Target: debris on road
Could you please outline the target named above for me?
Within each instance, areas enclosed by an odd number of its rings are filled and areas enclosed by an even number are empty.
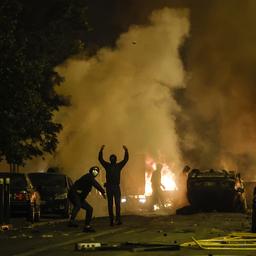
[[[181,244],[181,247],[186,247],[209,250],[239,250],[252,251],[252,250],[256,251],[256,234],[248,233],[242,233],[236,232],[238,233],[231,233],[230,235],[226,236],[208,239],[198,240],[192,237],[193,242],[185,243]]]
[[[180,250],[180,246],[176,244],[158,244],[150,243],[152,244],[144,243],[129,243],[131,242],[121,243],[107,244],[96,242],[92,243],[88,243],[84,242],[86,243],[77,243],[75,246],[75,250],[80,251],[117,251],[126,250],[134,252],[153,251],[167,251]]]
[[[75,249],[79,251],[84,250],[90,250],[88,249],[92,250],[96,248],[100,247],[103,245],[100,243],[77,243]]]

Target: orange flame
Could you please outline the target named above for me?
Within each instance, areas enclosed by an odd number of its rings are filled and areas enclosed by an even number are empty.
[[[175,175],[168,165],[166,163],[162,163],[161,177],[161,181],[162,185],[166,188],[163,190],[168,191],[173,191],[178,190],[175,180]],[[146,164],[149,168],[150,170],[145,172],[145,195],[148,196],[152,194],[151,179],[153,169],[154,170],[156,170],[156,163],[154,160],[150,159],[149,158],[146,162]]]

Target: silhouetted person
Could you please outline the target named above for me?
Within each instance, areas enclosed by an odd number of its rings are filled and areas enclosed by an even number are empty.
[[[93,211],[93,207],[85,200],[89,193],[92,189],[92,187],[95,187],[101,193],[104,198],[106,198],[105,193],[105,191],[101,185],[97,182],[95,178],[99,173],[100,170],[98,166],[95,166],[90,168],[89,172],[77,180],[75,182],[70,189],[68,193],[68,197],[72,204],[73,204],[73,208],[69,224],[70,227],[77,227],[78,225],[75,220],[76,217],[80,209],[82,208],[86,210],[85,225],[83,231],[86,232],[94,232],[95,230],[91,227],[90,223],[92,218]]]
[[[164,185],[162,185],[161,180],[161,174],[162,166],[161,164],[157,164],[155,172],[154,170],[151,177],[152,196],[152,205],[154,209],[154,205],[157,204],[164,206],[164,200],[162,192],[162,189],[165,189]]]
[[[115,200],[116,214],[116,224],[118,225],[122,224],[120,210],[121,212],[121,200],[120,179],[120,173],[122,169],[127,162],[129,158],[128,150],[126,146],[122,146],[125,151],[124,158],[121,162],[117,162],[117,158],[115,154],[110,155],[110,162],[105,161],[103,158],[103,150],[105,146],[104,144],[100,149],[98,158],[103,167],[105,168],[106,172],[106,188],[108,203],[108,209],[110,221],[110,225],[113,226],[114,222],[113,205],[113,199]]]

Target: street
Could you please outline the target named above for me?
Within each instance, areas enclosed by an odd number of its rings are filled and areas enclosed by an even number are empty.
[[[212,251],[204,250],[199,248],[181,247],[180,250],[172,251],[151,251],[145,252],[127,250],[125,251],[90,251],[88,252],[75,250],[76,244],[85,242],[96,243],[108,243],[112,244],[129,242],[132,243],[155,243],[180,245],[186,242],[193,242],[192,237],[196,239],[207,239],[215,237],[225,236],[233,232],[250,232],[250,228],[251,222],[250,215],[233,213],[201,213],[190,215],[157,215],[153,213],[146,216],[138,215],[128,215],[123,217],[123,225],[110,227],[106,217],[98,217],[93,219],[93,225],[96,229],[96,233],[82,233],[83,223],[81,220],[78,228],[71,228],[67,226],[67,220],[57,219],[44,219],[39,223],[31,225],[20,222],[20,220],[14,220],[15,224],[11,230],[0,232],[0,249],[1,255],[14,255],[19,256],[42,255],[63,255],[91,255],[158,255],[217,255],[255,255],[255,251],[236,251],[230,250]]]

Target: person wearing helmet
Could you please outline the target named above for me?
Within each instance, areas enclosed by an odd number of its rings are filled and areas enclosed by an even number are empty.
[[[107,195],[108,203],[108,210],[110,221],[110,225],[113,226],[114,224],[113,203],[113,199],[115,200],[116,214],[116,224],[118,225],[122,224],[121,219],[121,200],[120,179],[120,174],[122,169],[129,159],[128,150],[126,146],[122,146],[125,152],[123,161],[117,162],[117,158],[116,155],[112,154],[110,156],[110,162],[105,161],[103,158],[103,150],[105,146],[106,145],[102,145],[101,149],[100,149],[98,158],[100,163],[101,163],[104,168],[106,172],[106,183],[105,183]]]
[[[92,218],[93,211],[93,207],[86,201],[86,198],[92,189],[92,187],[96,188],[101,194],[104,198],[106,198],[105,193],[105,191],[101,185],[97,182],[95,178],[98,176],[100,170],[98,166],[94,166],[90,168],[89,172],[81,177],[77,180],[75,182],[70,189],[68,193],[68,197],[71,202],[73,205],[73,209],[71,213],[71,217],[69,222],[69,226],[72,227],[77,227],[78,225],[75,220],[76,217],[80,209],[83,208],[86,212],[85,221],[85,225],[83,231],[86,232],[94,232],[95,230],[91,227],[90,223]]]

